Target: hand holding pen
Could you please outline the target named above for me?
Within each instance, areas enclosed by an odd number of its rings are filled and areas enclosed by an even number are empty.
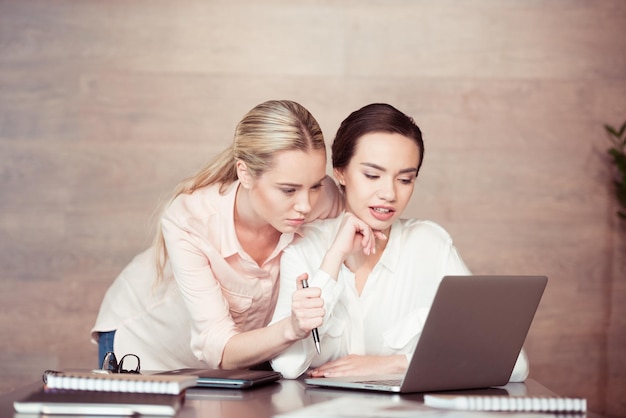
[[[320,342],[319,333],[317,328],[313,328],[311,332],[312,334],[317,353],[321,355],[321,347]],[[306,279],[302,279],[301,281],[303,288],[308,288],[308,280]]]

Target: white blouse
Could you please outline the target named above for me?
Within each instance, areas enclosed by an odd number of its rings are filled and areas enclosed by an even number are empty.
[[[404,354],[410,360],[440,281],[445,275],[467,275],[471,274],[455,247],[449,234],[435,222],[413,219],[400,219],[392,225],[387,245],[379,261],[368,278],[360,296],[356,291],[354,274],[342,264],[337,281],[318,268],[327,250],[331,246],[341,222],[341,217],[314,222],[301,229],[302,237],[296,239],[284,252],[281,259],[280,290],[272,323],[290,315],[292,295],[296,288],[296,278],[303,272],[309,273],[309,287],[321,287],[326,311],[324,322],[318,329],[321,341],[321,355],[317,354],[312,339],[308,338],[298,341],[271,362],[274,369],[281,372],[286,378],[297,378],[310,367],[317,367],[327,362],[350,354],[373,355],[384,355]],[[512,378],[524,380],[529,372],[526,358],[522,352]]]

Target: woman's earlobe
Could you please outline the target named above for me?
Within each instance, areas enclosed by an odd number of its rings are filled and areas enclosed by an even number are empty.
[[[335,169],[332,171],[334,172],[334,176],[337,181],[341,186],[345,186],[345,182],[342,171],[341,173],[341,170]]]
[[[239,181],[244,187],[248,187],[250,183],[250,176],[246,163],[240,160],[239,159],[236,163],[236,168],[237,174]]]

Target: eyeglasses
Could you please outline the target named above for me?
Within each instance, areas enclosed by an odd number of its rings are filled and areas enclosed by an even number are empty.
[[[138,356],[134,354],[127,354],[122,357],[118,362],[116,357],[113,352],[107,352],[104,357],[102,362],[101,369],[109,372],[110,373],[121,373],[140,374],[140,360]],[[124,361],[132,367],[124,368]]]

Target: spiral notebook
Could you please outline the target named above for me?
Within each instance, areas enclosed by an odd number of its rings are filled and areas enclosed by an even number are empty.
[[[457,410],[478,411],[513,411],[536,412],[587,412],[586,398],[550,397],[504,396],[453,395],[449,394],[424,394],[424,404],[432,407]]]
[[[156,394],[167,394],[176,395],[188,388],[196,385],[197,376],[189,374],[166,375],[154,374],[102,373],[86,371],[57,371],[47,370],[43,375],[43,379],[48,389],[58,389],[103,392],[122,392]]]

